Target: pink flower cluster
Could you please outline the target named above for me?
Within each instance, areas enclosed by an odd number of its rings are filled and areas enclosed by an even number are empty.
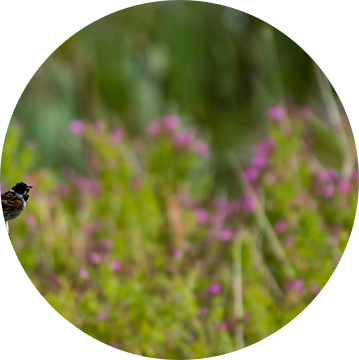
[[[275,148],[275,144],[271,141],[262,142],[258,143],[255,152],[254,156],[252,158],[250,166],[243,172],[247,180],[251,183],[255,183],[260,175],[262,171],[267,165],[267,159],[270,152]]]
[[[100,193],[101,189],[100,183],[96,181],[92,181],[86,178],[82,177],[76,177],[74,183],[76,188],[81,192],[94,196]]]
[[[350,179],[341,177],[334,169],[326,169],[320,173],[317,177],[314,189],[316,193],[318,193],[323,196],[327,198],[331,198],[336,190],[343,194],[349,194],[353,187],[352,181]],[[356,172],[353,175],[353,180],[356,181]]]
[[[285,108],[281,106],[277,106],[275,107],[269,108],[267,112],[267,118],[272,121],[281,121],[286,117],[287,113]]]
[[[190,149],[194,151],[201,156],[204,157],[208,156],[210,153],[210,148],[208,144],[203,141],[196,139],[194,132],[191,130],[184,130],[180,131],[179,128],[181,123],[180,118],[174,115],[170,115],[156,121],[151,122],[147,128],[147,132],[151,137],[155,138],[162,134],[171,136],[171,140],[174,146],[180,148]]]
[[[292,292],[299,296],[304,296],[305,294],[305,284],[303,280],[301,279],[293,279],[295,280],[290,280],[286,282],[285,287],[285,292],[287,293]]]

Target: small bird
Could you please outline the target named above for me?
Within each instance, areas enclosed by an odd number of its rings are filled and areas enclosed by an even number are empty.
[[[17,218],[21,214],[24,209],[29,198],[29,192],[32,187],[22,182],[18,182],[12,189],[1,194],[1,201],[3,212],[7,227],[9,235],[10,236],[9,230],[8,221]]]

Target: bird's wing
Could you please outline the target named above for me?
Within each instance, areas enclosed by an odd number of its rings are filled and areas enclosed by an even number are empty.
[[[1,195],[1,201],[2,207],[4,211],[14,209],[22,205],[22,203],[21,199],[16,196],[13,192],[8,191],[2,194]]]

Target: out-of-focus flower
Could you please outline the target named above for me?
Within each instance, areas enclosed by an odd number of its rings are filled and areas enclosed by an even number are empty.
[[[346,194],[347,194],[351,191],[352,187],[351,182],[347,179],[340,179],[338,182],[338,189],[341,193]]]
[[[256,208],[256,204],[254,199],[248,194],[245,194],[241,200],[242,208],[245,212],[249,213],[253,213],[254,212]]]
[[[164,118],[163,123],[165,130],[167,130],[171,132],[175,130],[179,127],[180,123],[180,118],[174,115],[171,115]]]
[[[220,331],[224,331],[228,329],[228,326],[226,322],[221,322],[218,326],[218,330]]]
[[[284,241],[284,245],[287,247],[292,247],[294,245],[295,241],[294,237],[290,236],[286,237]]]
[[[253,156],[251,163],[251,168],[258,169],[262,169],[266,166],[267,160],[266,156],[261,154],[260,154]]]
[[[304,107],[300,110],[301,115],[304,119],[308,119],[312,118],[313,114],[313,113],[312,109],[308,106]]]
[[[188,131],[182,131],[181,133],[175,134],[174,138],[173,139],[174,145],[180,147],[189,147],[192,145],[194,138],[192,132]]]
[[[104,312],[98,312],[96,315],[97,319],[102,320],[106,320],[108,319],[108,315]]]
[[[266,156],[273,150],[274,150],[276,145],[275,144],[272,140],[267,140],[269,141],[264,141],[260,142],[257,144],[255,154],[258,155]]]
[[[268,119],[274,121],[280,121],[284,119],[286,115],[286,110],[284,107],[280,106],[276,106],[269,109],[268,108],[267,115]]]
[[[83,133],[83,132],[85,128],[84,123],[80,120],[74,119],[76,120],[72,120],[69,124],[69,130],[72,134],[76,134],[77,135]]]
[[[283,220],[279,220],[275,223],[274,228],[275,231],[278,235],[284,233],[287,229],[287,223]]]
[[[305,294],[305,285],[303,280],[301,279],[295,279],[293,280],[289,280],[285,285],[285,291],[288,293],[293,291],[299,295],[300,296],[304,296]]]
[[[120,344],[114,341],[112,341],[108,344],[111,346],[115,348],[120,349]]]
[[[57,188],[57,193],[58,193],[60,197],[64,197],[67,196],[68,192],[68,188],[67,186],[63,184],[59,184]]]
[[[0,187],[1,193],[8,191],[7,190],[3,184],[1,183],[0,182]]]
[[[228,229],[224,229],[226,230],[222,230],[221,235],[221,240],[225,242],[229,241],[230,240],[233,238],[233,234],[232,230]]]
[[[99,254],[95,252],[91,252],[88,256],[87,259],[89,263],[94,264],[98,264],[101,260],[101,258]]]
[[[25,218],[25,223],[29,226],[33,228],[36,227],[37,223],[36,218],[32,215],[27,215]]]
[[[273,184],[275,183],[277,179],[277,175],[273,172],[266,172],[264,176],[264,180],[269,184]]]
[[[111,264],[111,269],[115,272],[117,272],[121,270],[122,266],[122,264],[118,261],[112,261]]]
[[[258,179],[259,173],[258,169],[250,167],[244,171],[244,175],[248,181],[252,183],[256,181]]]
[[[118,143],[122,140],[123,136],[123,130],[120,128],[116,128],[111,132],[110,137],[112,144],[114,144],[114,145]]]
[[[332,183],[328,183],[323,186],[322,186],[321,190],[321,194],[328,198],[332,197],[332,196],[334,193],[335,189],[333,184]]]
[[[173,257],[176,258],[182,258],[183,254],[182,250],[178,249],[175,249],[172,254]]]
[[[214,283],[210,285],[208,289],[208,293],[213,295],[217,294],[221,291],[222,287],[219,283]]]
[[[251,313],[250,312],[246,312],[245,314],[244,312],[243,319],[246,320],[247,320],[251,318]]]
[[[80,269],[79,269],[78,273],[79,277],[83,279],[87,279],[89,278],[89,274],[87,270],[82,268]]]
[[[159,135],[161,128],[160,123],[156,121],[154,121],[150,123],[147,129],[147,133],[152,137],[157,137],[155,136]]]
[[[77,177],[74,183],[76,187],[79,191],[84,192],[90,195],[96,195],[100,192],[101,188],[100,184],[96,181],[92,181],[86,178],[82,177]]]
[[[201,208],[195,208],[194,210],[194,214],[198,222],[202,224],[207,223],[209,219],[209,213],[205,210]]]
[[[110,250],[113,246],[113,241],[111,239],[107,239],[101,242],[101,248],[106,251]]]
[[[210,153],[210,148],[208,144],[202,141],[196,141],[194,145],[194,149],[200,156],[205,157],[209,155]]]

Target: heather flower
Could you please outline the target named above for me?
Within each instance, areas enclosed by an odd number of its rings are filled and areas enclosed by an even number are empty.
[[[305,294],[305,292],[304,281],[300,279],[295,279],[293,280],[287,281],[287,283],[285,285],[285,290],[287,293],[292,292],[292,291],[296,293],[300,296],[304,296]]]
[[[180,147],[188,147],[192,144],[194,137],[192,133],[188,131],[184,131],[175,135],[173,141],[174,141],[174,145]]]
[[[106,251],[110,250],[113,246],[113,241],[109,239],[102,241],[101,246],[102,249]]]
[[[176,258],[182,258],[183,254],[182,250],[178,249],[175,249],[172,254],[173,257]]]
[[[254,168],[249,168],[244,171],[244,175],[248,181],[252,183],[256,181],[258,179],[259,173],[258,169]]]
[[[207,143],[206,143],[202,141],[196,141],[196,143],[194,145],[194,149],[200,156],[205,157],[209,155],[210,153],[210,148]]]
[[[332,197],[333,194],[335,190],[334,185],[331,183],[329,183],[322,186],[321,190],[321,194],[328,198]]]
[[[275,144],[272,140],[268,140],[268,141],[259,142],[256,147],[256,149],[255,154],[258,155],[267,156],[271,151],[275,149]]]
[[[77,120],[72,120],[69,124],[69,131],[73,134],[77,135],[83,133],[83,132],[85,128],[84,123],[82,121],[75,119]]]
[[[37,223],[36,218],[32,215],[27,215],[25,218],[25,223],[29,226],[33,228],[36,227]]]
[[[278,235],[284,233],[287,229],[287,224],[284,220],[280,220],[275,223],[274,228],[275,231]]]
[[[243,196],[242,201],[241,200],[243,210],[248,213],[252,213],[254,212],[256,208],[256,205],[255,200],[249,195],[247,194]]]
[[[96,195],[100,192],[101,188],[99,183],[96,181],[92,181],[83,177],[77,177],[74,182],[77,189],[80,191],[87,193],[91,195]]]
[[[225,242],[226,242],[232,239],[233,238],[233,234],[232,230],[228,229],[226,229],[221,232],[221,240]]]
[[[171,116],[168,116],[164,119],[163,124],[165,129],[171,132],[175,130],[179,127],[180,123],[180,118],[174,115],[169,115]]]
[[[224,331],[227,330],[228,326],[226,322],[221,322],[218,326],[218,330],[220,331]]]
[[[220,284],[216,283],[212,284],[211,284],[208,289],[209,294],[213,294],[211,295],[217,294],[221,291],[222,287]]]
[[[280,106],[276,106],[269,109],[268,108],[267,115],[268,119],[274,121],[280,121],[284,119],[286,115],[286,111],[284,107]]]
[[[287,247],[292,247],[294,245],[295,241],[294,237],[290,236],[286,237],[284,241],[284,245]]]
[[[266,166],[267,160],[266,156],[261,154],[260,154],[253,156],[251,163],[251,168],[258,169],[262,169]]]
[[[352,187],[352,186],[349,180],[347,179],[340,179],[338,183],[338,189],[341,193],[346,194],[347,194],[351,191]]]
[[[209,213],[203,209],[201,208],[197,208],[194,210],[194,214],[195,216],[197,221],[202,224],[207,223],[209,219]]]
[[[122,264],[118,261],[112,261],[110,267],[111,265],[111,269],[115,272],[117,272],[121,270],[122,266]]]
[[[220,215],[225,216],[232,211],[232,206],[230,202],[224,199],[217,199],[215,203],[216,208],[219,214]]]
[[[161,128],[160,123],[156,121],[154,121],[150,123],[147,129],[147,133],[152,137],[156,137],[160,132]]]
[[[102,320],[106,320],[108,319],[108,315],[104,312],[98,312],[96,316],[98,318],[96,319]]]
[[[111,132],[110,137],[111,141],[114,145],[118,143],[122,140],[123,136],[123,130],[120,128],[116,128]]]
[[[88,256],[88,258],[87,258],[89,263],[94,264],[98,264],[101,260],[101,258],[99,254],[95,252],[91,252]]]
[[[89,274],[87,270],[82,268],[80,269],[79,269],[78,273],[79,277],[83,279],[87,279],[89,278]]]

